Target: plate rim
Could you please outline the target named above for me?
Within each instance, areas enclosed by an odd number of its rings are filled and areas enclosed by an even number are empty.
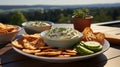
[[[110,44],[105,38],[104,43],[104,47],[102,48],[105,48],[100,51],[93,54],[81,56],[67,57],[63,58],[53,57],[48,57],[38,56],[26,53],[17,48],[13,46],[12,47],[15,51],[19,53],[28,57],[35,58],[35,59],[48,60],[69,60],[80,59],[89,58],[103,53],[109,49],[110,45]]]

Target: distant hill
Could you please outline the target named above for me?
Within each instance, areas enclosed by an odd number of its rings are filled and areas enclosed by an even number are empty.
[[[120,7],[120,3],[115,3],[111,4],[95,4],[81,5],[0,5],[0,9],[4,10],[15,9],[29,8],[32,9],[40,8],[47,9],[54,9],[65,8],[63,9],[68,8],[75,8],[86,7],[90,8],[88,7],[107,7],[105,8],[110,7]]]

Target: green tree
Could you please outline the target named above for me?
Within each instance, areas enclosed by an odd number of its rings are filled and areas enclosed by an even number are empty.
[[[71,19],[70,21],[71,18],[71,15],[65,16],[62,12],[59,17],[58,23],[70,23]]]
[[[104,10],[100,10],[99,14],[94,17],[94,22],[93,20],[94,23],[99,22],[101,22],[112,21],[112,17],[107,15],[105,11]]]
[[[23,13],[19,11],[15,11],[11,17],[10,24],[16,25],[20,25],[20,27],[22,23],[26,21],[27,21],[27,20],[23,14]]]

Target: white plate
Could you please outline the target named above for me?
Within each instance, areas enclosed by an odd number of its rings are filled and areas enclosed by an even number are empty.
[[[13,46],[13,49],[19,53],[26,56],[36,59],[46,61],[48,62],[61,63],[71,62],[80,60],[84,60],[98,55],[104,52],[109,49],[110,45],[108,41],[106,39],[103,46],[103,49],[100,51],[96,53],[90,55],[80,56],[70,57],[64,58],[50,57],[34,56],[36,55],[28,54],[23,52],[19,49]]]

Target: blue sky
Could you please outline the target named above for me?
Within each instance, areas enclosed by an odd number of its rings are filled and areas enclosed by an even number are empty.
[[[101,3],[99,4],[104,3],[120,3],[120,0],[0,0],[0,5],[36,5],[41,4],[54,5],[69,5],[82,4],[97,4]]]

